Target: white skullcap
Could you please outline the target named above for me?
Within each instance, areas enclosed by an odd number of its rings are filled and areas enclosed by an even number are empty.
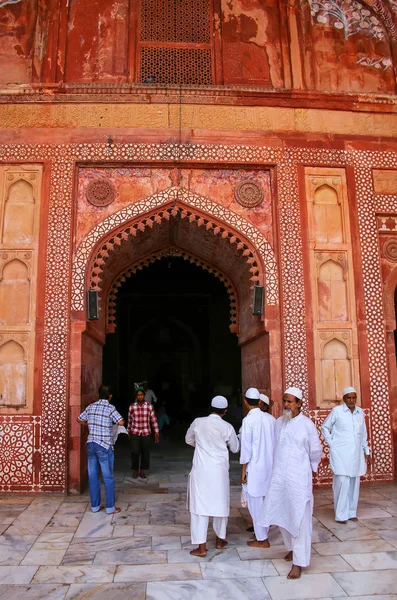
[[[268,397],[269,396],[263,395],[265,394],[260,394],[260,400],[262,400],[265,404],[270,405],[270,401]]]
[[[343,397],[344,396],[350,393],[357,393],[354,387],[350,386],[349,386],[345,388],[344,388],[342,392]]]
[[[259,400],[260,398],[260,394],[258,389],[254,388],[250,388],[246,391],[245,396],[246,398],[255,400]]]
[[[295,387],[289,387],[285,392],[285,394],[289,394],[292,395],[302,401],[303,395],[302,391],[299,388]]]
[[[228,403],[227,399],[223,396],[218,395],[213,398],[211,402],[211,406],[215,408],[221,409],[225,409],[228,407]]]

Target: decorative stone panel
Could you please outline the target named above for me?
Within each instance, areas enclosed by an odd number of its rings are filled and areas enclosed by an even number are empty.
[[[397,155],[391,151],[341,150],[307,147],[288,148],[241,145],[179,144],[114,144],[110,150],[106,143],[83,144],[15,144],[0,146],[0,160],[6,163],[15,162],[36,163],[47,161],[51,173],[48,215],[43,355],[42,431],[40,436],[29,423],[38,423],[38,417],[0,416],[0,434],[6,430],[15,448],[18,444],[16,428],[9,431],[10,423],[18,427],[24,436],[23,456],[28,468],[27,475],[21,460],[10,462],[18,466],[11,479],[1,480],[3,486],[17,490],[24,485],[26,490],[63,491],[66,486],[66,433],[67,377],[70,361],[68,341],[70,306],[70,280],[73,186],[76,163],[103,161],[126,163],[166,161],[209,163],[225,162],[240,164],[276,165],[279,203],[279,233],[280,237],[283,311],[283,356],[285,368],[285,385],[301,385],[307,397],[306,313],[303,272],[302,243],[299,234],[301,223],[299,196],[298,165],[319,167],[352,167],[357,195],[357,207],[368,337],[370,398],[370,441],[374,458],[374,467],[370,475],[372,480],[393,479],[393,460],[389,412],[388,377],[383,322],[382,287],[380,271],[374,267],[379,259],[378,232],[374,209],[386,214],[394,211],[386,201],[384,205],[374,196],[372,169],[397,169]],[[273,254],[255,228],[249,226],[223,207],[207,199],[187,197],[186,203],[215,216],[246,237],[264,258],[273,291],[273,302],[277,302],[278,287],[276,262]],[[164,201],[156,198],[135,207],[136,213],[130,207],[101,224],[76,255],[74,285],[78,287],[89,255],[99,239],[132,217],[139,216]],[[34,479],[36,460],[41,460],[40,481]],[[327,411],[315,414],[311,410],[310,414],[318,425]],[[79,301],[72,306],[79,309]]]

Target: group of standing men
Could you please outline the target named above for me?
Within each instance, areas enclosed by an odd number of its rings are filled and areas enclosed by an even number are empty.
[[[188,505],[191,515],[191,543],[199,546],[190,552],[195,556],[205,556],[209,516],[213,517],[213,527],[216,534],[216,548],[221,549],[226,545],[226,530],[230,511],[229,472],[229,450],[234,453],[240,452],[242,495],[252,518],[255,539],[247,542],[249,546],[269,548],[268,531],[271,525],[278,526],[288,552],[285,559],[293,563],[288,575],[289,580],[301,577],[301,569],[310,565],[313,505],[312,472],[316,472],[322,456],[322,446],[314,423],[301,413],[303,394],[299,388],[289,387],[283,395],[283,414],[277,421],[266,411],[270,401],[255,388],[248,389],[243,402],[247,411],[238,437],[231,425],[224,421],[228,406],[227,399],[219,395],[212,399],[210,416],[196,419],[190,426],[186,435],[186,442],[195,447],[193,462],[188,484]],[[334,477],[333,489],[336,522],[345,523],[349,520],[356,520],[360,478],[365,472],[364,454],[370,456],[363,410],[356,406],[357,394],[353,387],[343,389],[343,404],[334,408],[322,426],[322,432],[330,450],[330,462]]]
[[[227,399],[219,395],[212,399],[210,416],[195,419],[187,431],[186,442],[195,449],[188,485],[188,505],[191,515],[191,543],[199,546],[190,552],[195,556],[205,556],[209,517],[213,517],[213,525],[216,535],[216,546],[219,550],[226,546],[226,530],[230,511],[229,452],[240,452],[242,495],[252,517],[255,537],[248,545],[263,548],[269,548],[268,533],[270,525],[278,526],[288,552],[284,559],[293,561],[288,579],[300,578],[302,568],[310,565],[313,507],[312,472],[316,472],[322,456],[322,446],[314,423],[301,413],[303,395],[301,390],[290,386],[283,395],[283,415],[276,420],[268,413],[269,399],[254,388],[248,389],[243,400],[247,411],[238,437],[232,425],[225,421],[228,405]],[[360,477],[366,470],[364,455],[369,465],[370,459],[364,413],[356,404],[357,396],[355,388],[349,387],[343,390],[343,403],[332,410],[322,426],[323,436],[330,449],[330,464],[334,475],[333,484],[335,518],[338,523],[346,524],[348,520],[357,520]],[[113,425],[123,426],[125,421],[110,402],[112,395],[110,387],[103,384],[99,390],[99,400],[89,405],[78,417],[78,423],[88,426],[89,434],[87,439],[88,475],[92,513],[104,509],[108,515],[121,511],[115,507]],[[133,476],[137,477],[139,453],[141,453],[140,478],[146,478],[144,471],[148,466],[149,457],[144,438],[150,439],[150,420],[155,430],[155,437],[158,442],[158,429],[152,405],[145,400],[146,389],[138,388],[136,392],[136,402],[130,406],[128,431],[134,439],[132,459]],[[105,482],[106,507],[101,506],[99,473]]]

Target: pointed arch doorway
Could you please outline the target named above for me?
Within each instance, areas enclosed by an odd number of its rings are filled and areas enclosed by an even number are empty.
[[[122,276],[123,281],[117,291],[117,296],[114,302],[116,311],[112,333],[108,333],[103,351],[103,379],[112,384],[119,410],[126,415],[133,394],[134,382],[148,380],[158,399],[158,403],[165,403],[169,415],[174,422],[187,422],[207,412],[209,399],[212,395],[221,394],[227,396],[230,404],[229,417],[234,420],[241,409],[241,353],[235,329],[235,318],[236,296],[229,283],[221,280],[219,273],[210,272],[197,264],[191,255],[182,254],[172,247],[157,255],[155,261],[128,277]]]
[[[149,362],[157,363],[155,381],[159,397],[172,383],[167,378],[167,361],[147,349],[147,338],[154,335],[157,345],[163,345],[162,357],[167,353],[164,349],[180,345],[189,351],[175,351],[174,360],[184,372],[182,379],[173,383],[174,389],[181,388],[179,403],[186,404],[188,415],[193,417],[208,405],[211,393],[215,391],[238,396],[245,387],[256,386],[272,397],[277,412],[281,395],[282,380],[281,339],[278,299],[277,269],[273,252],[265,238],[252,226],[226,209],[220,214],[219,205],[179,191],[175,194],[148,199],[142,215],[137,202],[130,211],[124,209],[92,230],[77,250],[74,265],[74,287],[72,291],[71,372],[71,390],[80,391],[81,406],[85,406],[96,398],[96,391],[104,375],[113,369],[107,359],[106,342],[116,345],[118,312],[123,295],[135,294],[142,306],[145,294],[135,293],[140,274],[147,267],[146,285],[150,280],[156,291],[151,308],[145,303],[145,319],[130,334],[128,346],[132,348],[132,361],[137,363],[137,369],[131,368],[131,377],[154,379],[147,371]],[[190,324],[180,319],[181,308],[164,313],[165,300],[171,293],[169,288],[162,295],[158,269],[176,266],[181,261],[195,269],[189,276],[194,284],[194,301],[205,295],[209,311],[216,295],[214,286],[220,284],[225,298],[219,322],[229,320],[222,330],[235,337],[222,343],[229,349],[234,345],[239,366],[228,371],[213,358],[209,359],[199,335],[204,335],[204,327],[195,329],[197,306],[191,312],[195,313]],[[79,468],[84,465],[84,445],[77,430],[71,430],[69,459],[69,489],[79,490],[86,475]],[[97,289],[99,293],[100,317],[98,321],[87,321],[84,305],[84,295],[88,289]],[[266,301],[263,315],[252,315],[253,288],[255,284],[264,285]],[[208,380],[207,386],[188,390],[192,364],[203,364],[205,359],[212,363],[193,376],[193,388]],[[216,284],[203,281],[201,290],[199,272],[207,271]],[[222,345],[213,344],[216,360],[222,353]],[[195,406],[195,396],[202,393],[202,407]],[[207,316],[207,344],[213,328],[209,328]],[[127,404],[131,398],[128,390],[122,404]],[[137,348],[146,346],[146,353],[140,354]],[[221,338],[223,334],[220,329],[214,333]],[[131,275],[131,288],[125,283]],[[149,273],[157,261],[159,266]],[[221,218],[226,213],[228,221]],[[104,346],[105,364],[102,359]]]

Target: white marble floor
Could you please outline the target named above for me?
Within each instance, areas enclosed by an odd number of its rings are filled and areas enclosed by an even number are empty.
[[[186,483],[193,453],[187,448],[178,449],[160,446],[155,449],[148,483],[132,482],[126,447],[116,448],[116,469],[117,505],[123,510],[115,516],[90,512],[88,495],[66,496],[0,495],[0,600],[39,600],[43,598],[54,600],[124,600],[128,597],[134,600],[304,600],[354,597],[361,600],[397,599],[397,484],[372,485],[362,486],[359,507],[359,522],[342,525],[334,522],[331,489],[316,489],[311,567],[305,570],[300,581],[287,581],[286,576],[289,566],[283,559],[285,553],[277,527],[270,530],[271,548],[264,550],[247,547],[246,543],[250,536],[246,531],[249,516],[240,506],[239,465],[235,459],[231,465],[231,513],[228,530],[228,547],[221,551],[214,548],[215,536],[211,529],[208,542],[209,551],[205,559],[190,556],[189,515],[186,509]]]

